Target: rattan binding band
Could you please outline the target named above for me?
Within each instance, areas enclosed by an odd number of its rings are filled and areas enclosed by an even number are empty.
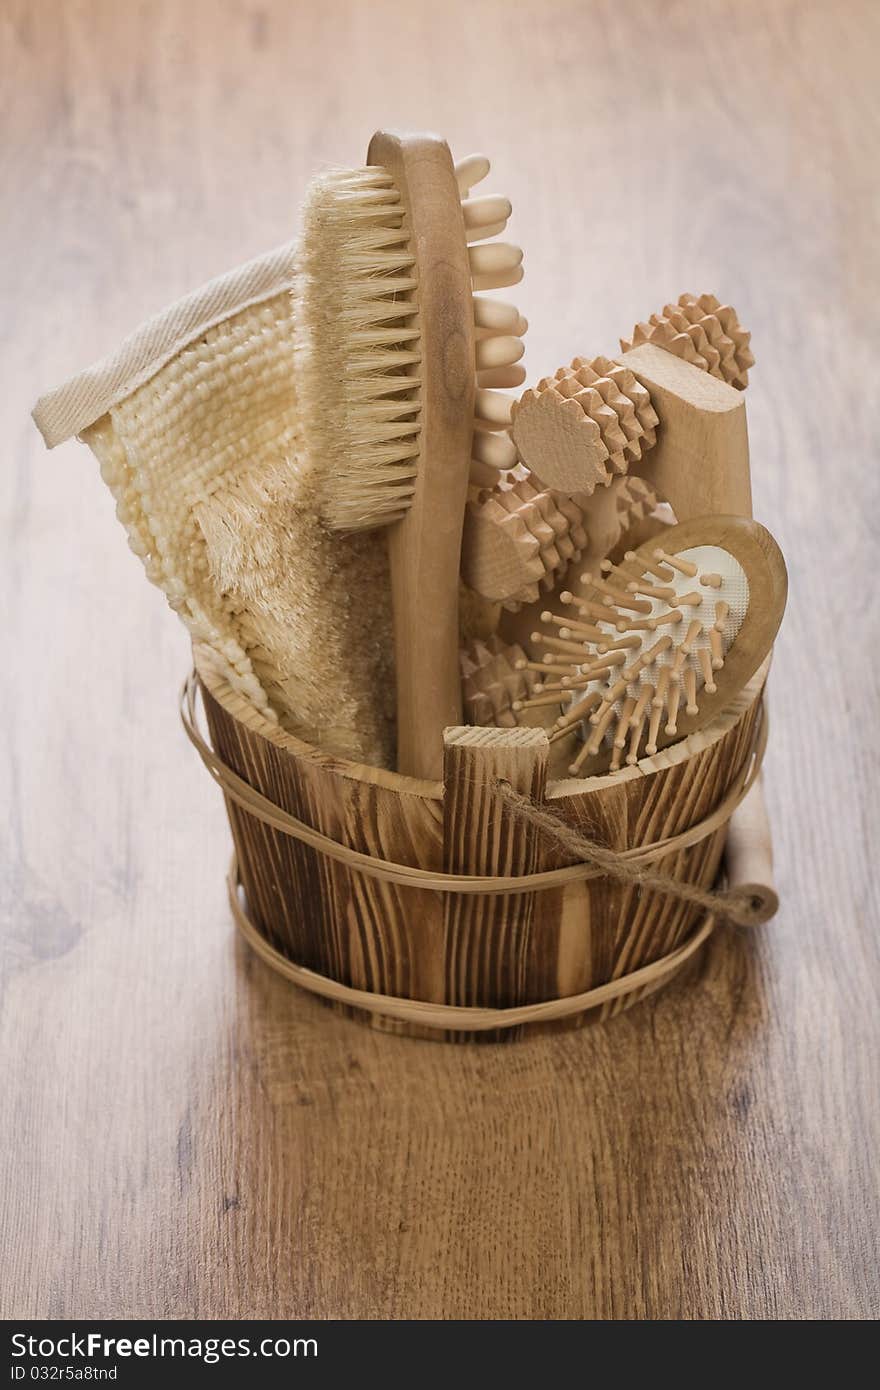
[[[708,938],[727,905],[723,894],[706,895],[717,905],[717,911],[707,913],[693,933],[672,952],[632,972],[580,994],[509,1008],[487,1008],[447,1005],[376,993],[352,987],[292,962],[268,942],[241,905],[239,869],[234,855],[227,880],[231,910],[240,932],[261,959],[293,983],[324,998],[371,1013],[430,1028],[452,1031],[478,1032],[564,1018],[612,1001],[637,989],[653,986],[679,968]],[[443,892],[489,894],[533,892],[609,872],[588,862],[516,877],[461,875],[430,871],[371,857],[325,836],[262,796],[219,758],[199,732],[196,713],[197,677],[193,670],[183,685],[180,704],[182,724],[210,775],[229,799],[260,821],[358,872],[403,885]],[[707,817],[678,835],[621,852],[617,857],[627,867],[626,878],[630,880],[632,867],[651,862],[696,844],[726,823],[759,774],[767,737],[766,712],[758,720],[755,738],[741,770],[724,799]],[[757,911],[753,923],[765,920]]]
[[[274,948],[260,932],[241,904],[237,860],[233,856],[227,880],[232,915],[243,937],[264,962],[294,984],[328,1000],[407,1023],[456,1032],[480,1032],[560,1019],[612,1001],[638,988],[655,985],[679,968],[703,943],[714,929],[715,921],[712,916],[705,917],[693,933],[673,952],[621,977],[577,995],[507,1008],[487,1008],[447,1005],[376,993],[351,987],[294,963]]]

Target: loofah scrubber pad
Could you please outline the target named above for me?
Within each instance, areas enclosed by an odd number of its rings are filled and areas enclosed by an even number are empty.
[[[315,501],[298,465],[301,447],[294,377],[293,309],[289,290],[235,312],[201,334],[80,433],[97,455],[131,545],[194,637],[217,653],[226,679],[270,719],[325,750],[384,766],[393,765],[392,665],[385,551],[362,538],[331,536],[317,520]]]

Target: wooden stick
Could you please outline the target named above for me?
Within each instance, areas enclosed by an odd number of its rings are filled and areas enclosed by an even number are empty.
[[[589,645],[585,642],[580,643],[544,635],[538,632],[531,634],[531,644],[547,647],[550,651],[577,656],[582,661],[589,652]]]
[[[696,675],[693,668],[689,665],[685,667],[683,674],[683,684],[686,701],[686,713],[690,716],[696,716],[699,712],[696,700]]]
[[[624,651],[628,649],[636,648],[640,646],[641,640],[637,635],[633,635],[616,638],[615,640],[604,640],[596,644],[596,651],[598,655],[602,655],[616,651]]]
[[[548,693],[538,695],[522,700],[515,700],[510,707],[517,713],[523,710],[554,706],[559,706],[563,697],[559,694]]]
[[[576,620],[553,614],[546,610],[540,614],[541,622],[557,625],[561,629],[581,633],[590,640],[601,638],[603,632],[594,625],[580,623]]]
[[[671,587],[650,586],[646,584],[640,584],[636,581],[632,581],[629,587],[631,593],[644,596],[648,599],[654,599],[668,601],[677,600],[677,594],[675,588]],[[650,604],[648,604],[639,611],[650,611]]]
[[[651,560],[637,556],[635,551],[626,551],[624,558],[631,563],[636,561],[641,569],[651,573],[665,584],[669,584],[675,577],[667,568]]]
[[[613,703],[609,703],[607,708],[600,714],[585,745],[585,755],[590,755],[597,752],[609,726],[614,717]],[[591,724],[597,716],[593,715],[590,720]]]
[[[697,657],[700,667],[705,689],[708,694],[714,694],[717,688],[713,676],[713,672],[710,654],[709,650],[705,646],[698,649]]]
[[[662,715],[662,705],[657,703],[655,698],[652,702],[647,742],[645,750],[648,756],[653,756],[657,751],[657,741]]]
[[[600,693],[595,691],[589,693],[580,700],[574,703],[556,722],[558,732],[571,727],[585,719],[596,706],[602,703],[602,697]]]
[[[632,717],[636,702],[632,697],[628,696],[623,704],[614,737],[614,748],[621,750],[625,747],[627,733],[630,727]]]
[[[681,693],[680,684],[676,681],[672,681],[669,688],[667,700],[668,706],[668,717],[664,732],[668,735],[674,736],[677,732],[677,719]]]

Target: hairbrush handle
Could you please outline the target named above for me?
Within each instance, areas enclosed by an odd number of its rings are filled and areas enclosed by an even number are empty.
[[[725,865],[729,887],[747,888],[762,905],[761,921],[767,921],[775,915],[779,906],[779,898],[774,884],[772,840],[770,825],[763,792],[763,780],[760,775],[730,819],[725,849]]]
[[[397,702],[397,770],[406,775],[434,779],[442,777],[444,728],[462,724],[459,659],[458,588],[462,528],[469,478],[475,390],[474,317],[470,268],[460,194],[448,145],[438,137],[377,132],[370,144],[366,161],[389,171],[404,206],[416,266],[420,364],[420,447],[412,502],[403,518],[389,527]]]

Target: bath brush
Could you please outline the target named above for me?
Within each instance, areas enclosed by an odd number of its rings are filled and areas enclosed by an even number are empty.
[[[523,320],[515,307],[486,298],[481,292],[515,284],[522,276],[520,249],[491,239],[504,229],[511,207],[504,197],[472,197],[472,189],[489,173],[489,161],[477,155],[454,166],[446,142],[434,136],[379,133],[371,140],[365,168],[325,175],[314,182],[305,206],[300,271],[295,293],[300,334],[297,374],[305,456],[314,471],[321,515],[328,526],[343,533],[386,528],[394,635],[398,771],[431,779],[442,774],[442,728],[461,723],[458,598],[461,533],[472,462],[497,472],[516,463],[515,449],[504,433],[510,423],[510,400],[502,390],[520,384]]]
[[[551,743],[579,733],[583,742],[570,763],[570,774],[586,776],[619,769],[623,761],[630,765],[700,728],[728,706],[768,654],[786,606],[787,580],[784,562],[775,540],[765,528],[745,518],[711,516],[668,528],[659,546],[653,538],[615,564],[607,562],[596,573],[583,574],[581,594],[560,593],[561,610],[542,613],[542,630],[533,635],[532,650],[541,653],[540,661],[523,658],[521,667],[541,676],[528,699],[514,701],[514,712],[560,704]]]

